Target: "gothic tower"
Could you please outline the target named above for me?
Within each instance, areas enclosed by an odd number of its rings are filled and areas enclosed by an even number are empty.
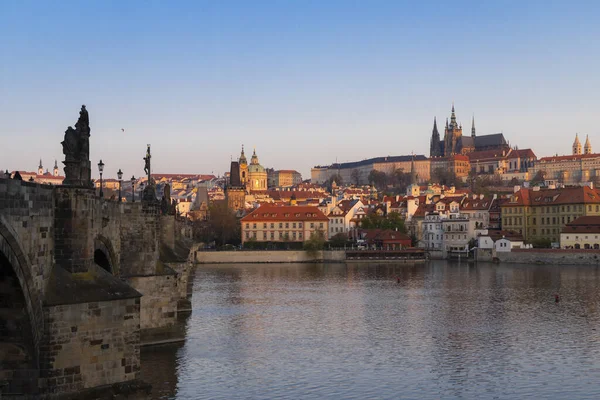
[[[240,182],[242,186],[246,185],[248,182],[248,165],[246,157],[244,151],[244,147],[242,144],[242,149],[241,154],[239,158],[239,164],[240,172],[239,170],[240,176]]]
[[[38,175],[43,175],[44,173],[42,162],[41,158],[39,163],[38,170]]]
[[[584,145],[584,154],[592,154],[592,148],[591,144],[589,140],[589,135],[586,135],[586,141]]]
[[[239,174],[240,170],[239,162],[232,161],[230,170],[229,183],[226,187],[225,192],[226,199],[228,208],[236,212],[243,210],[245,205],[245,188],[241,183]]]
[[[476,130],[474,120],[474,115],[472,121],[471,137],[475,138],[476,136]]]
[[[581,155],[582,153],[582,147],[580,142],[578,138],[578,134],[576,132],[576,137],[572,147],[572,154],[575,155]]]
[[[443,150],[441,146],[442,144],[440,140],[440,137],[437,126],[436,118],[434,116],[434,123],[430,144],[430,157],[437,157],[442,155],[443,154]]]
[[[462,127],[457,123],[456,118],[454,104],[452,106],[452,112],[450,122],[446,127],[445,131],[444,140],[444,156],[449,156],[460,153],[460,139],[462,136]]]

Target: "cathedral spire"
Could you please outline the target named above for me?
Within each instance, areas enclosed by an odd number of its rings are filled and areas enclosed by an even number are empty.
[[[441,155],[440,140],[440,135],[437,126],[437,122],[435,116],[434,118],[434,122],[430,143],[430,157],[436,157]]]
[[[453,101],[452,106],[452,110],[450,124],[452,127],[456,127],[457,126],[456,119],[454,103]]]
[[[472,123],[471,136],[474,137],[476,136],[476,131],[474,119],[474,115],[473,114]]]

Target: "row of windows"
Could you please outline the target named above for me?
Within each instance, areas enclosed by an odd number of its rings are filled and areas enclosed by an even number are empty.
[[[297,222],[293,222],[291,225],[292,228],[303,228],[303,223],[301,222],[295,223]],[[289,228],[291,224],[287,222],[285,223],[280,222],[279,221],[278,226],[280,229],[284,227],[285,224],[285,228]],[[268,225],[268,223],[263,223],[262,225],[263,229],[267,229]],[[253,223],[252,225],[252,229],[257,229],[257,223]],[[275,223],[270,223],[270,229],[274,229],[275,227]],[[246,222],[245,227],[246,229],[250,229],[250,224]],[[310,224],[310,228],[314,228],[315,224],[315,223],[311,222]],[[323,223],[319,223],[319,227],[323,229]]]
[[[286,231],[277,231],[277,236],[275,231],[268,232],[268,234],[265,230],[262,234],[262,239],[266,241],[268,237],[271,240],[275,240],[276,236],[280,240],[287,238],[293,240],[297,239],[302,240],[303,238],[303,232],[299,232],[293,231],[292,232]],[[259,237],[256,231],[251,232],[247,231],[245,233],[245,237],[247,240],[251,238],[257,240]]]

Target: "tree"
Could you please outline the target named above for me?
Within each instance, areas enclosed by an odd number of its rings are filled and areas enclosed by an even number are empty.
[[[336,248],[344,247],[348,243],[348,239],[347,234],[343,233],[337,233],[337,234],[330,238],[329,243],[330,246]]]
[[[241,240],[241,226],[239,221],[236,217],[234,212],[229,209],[226,202],[221,201],[219,202],[215,202],[209,206],[209,218],[202,230],[203,239],[207,242],[211,242],[214,240],[216,244],[220,246],[228,243],[233,244],[239,244]]]
[[[364,229],[387,229],[396,230],[402,233],[406,233],[407,232],[404,220],[402,218],[397,212],[393,212],[385,216],[380,216],[376,213],[372,213],[364,217],[361,221],[361,227]]]
[[[304,242],[303,247],[307,252],[315,252],[323,249],[325,244],[325,240],[324,233],[318,229],[311,234],[309,239]]]
[[[332,189],[332,185],[335,180],[337,186],[343,185],[343,180],[341,176],[342,175],[337,174],[332,176],[325,181],[325,186],[331,193]]]
[[[535,185],[542,184],[545,182],[546,175],[546,171],[542,170],[539,170],[531,180],[531,184]]]
[[[386,173],[381,171],[373,170],[369,173],[368,179],[370,184],[373,184],[378,190],[382,190],[386,188],[388,183],[388,177]]]
[[[407,187],[411,184],[411,174],[406,172],[402,169],[396,169],[393,173],[391,177],[392,184],[401,192],[405,192]]]
[[[512,187],[520,185],[522,183],[515,177],[514,176],[508,184],[509,187]]]
[[[360,182],[360,175],[358,170],[357,169],[353,169],[351,173],[351,177],[353,182],[356,186],[358,186]]]
[[[432,180],[433,180],[442,185],[450,186],[455,185],[456,179],[456,175],[452,169],[436,168],[433,172],[432,176]]]

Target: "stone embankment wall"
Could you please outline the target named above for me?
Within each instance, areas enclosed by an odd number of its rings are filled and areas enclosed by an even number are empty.
[[[346,257],[345,251],[319,251],[310,253],[302,250],[289,250],[285,251],[194,251],[194,262],[202,264],[235,263],[291,263],[314,262],[340,262],[345,261]]]
[[[600,265],[600,250],[553,249],[514,249],[510,252],[496,252],[496,256],[499,261],[503,263],[543,264],[568,265],[588,265],[593,266]]]

